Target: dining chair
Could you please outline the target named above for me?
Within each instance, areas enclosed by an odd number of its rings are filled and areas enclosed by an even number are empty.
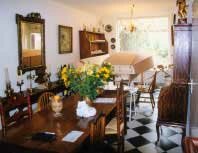
[[[115,153],[115,150],[109,145],[105,143],[104,144],[105,127],[106,123],[105,122],[106,118],[104,114],[102,112],[98,114],[90,124],[90,142],[87,146],[86,144],[84,145],[83,146],[78,153]]]
[[[96,117],[92,123],[91,121],[90,130],[90,142],[92,145],[95,144],[102,143],[104,139],[105,129],[105,115],[101,113],[97,116]]]
[[[12,95],[12,96],[7,99],[6,103],[2,102],[0,102],[0,111],[2,127],[2,134],[5,135],[7,130],[12,127],[21,123],[28,119],[31,119],[32,117],[32,108],[31,104],[30,97],[29,95],[15,94]]]
[[[152,110],[154,111],[155,103],[154,96],[153,96],[156,86],[156,80],[157,72],[156,70],[153,76],[152,75],[152,80],[150,84],[147,88],[145,87],[139,87],[137,94],[137,100],[135,101],[139,102],[139,99],[142,98],[149,98],[152,106]],[[149,97],[145,96],[142,96],[142,94],[149,94]]]
[[[137,112],[136,109],[136,95],[138,90],[139,89],[134,86],[134,82],[132,81],[130,81],[128,85],[129,89],[130,98],[129,105],[130,103],[129,108],[129,121],[131,121],[132,117],[132,112],[134,112],[135,116]],[[133,103],[133,111],[132,108],[132,101]]]
[[[162,126],[178,127],[182,129],[182,134],[181,145],[186,134],[186,129],[187,115],[188,89],[188,85],[177,83],[175,83],[175,82],[170,85],[162,88],[159,95],[158,99],[158,113],[156,125],[157,139],[156,143],[158,143],[160,139],[160,132],[159,128],[161,127],[161,134],[163,134]]]
[[[36,104],[38,104],[37,111],[42,111],[40,110],[46,109],[50,107],[50,97],[55,96],[55,94],[51,92],[45,92],[41,94],[38,99],[38,103]]]
[[[105,135],[112,135],[116,134],[117,135],[117,139],[118,151],[119,153],[123,153],[124,151],[124,122],[125,118],[124,107],[124,100],[123,83],[123,79],[122,81],[121,79],[119,88],[117,90],[116,107],[116,117],[113,118],[107,125],[105,129]]]

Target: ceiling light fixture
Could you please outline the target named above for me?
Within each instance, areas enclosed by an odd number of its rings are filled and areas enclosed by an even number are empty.
[[[135,26],[133,21],[134,9],[135,6],[132,2],[132,0],[130,0],[130,16],[131,14],[130,21],[129,28],[128,30],[125,26],[125,30],[130,31],[128,32],[132,32],[136,31],[136,26]]]

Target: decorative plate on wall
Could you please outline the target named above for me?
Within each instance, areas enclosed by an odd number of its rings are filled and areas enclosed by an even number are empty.
[[[115,38],[111,38],[111,42],[114,43],[116,42],[116,39]]]
[[[113,43],[111,46],[111,49],[115,49],[115,45]]]
[[[112,30],[112,25],[108,24],[106,25],[105,26],[105,31],[107,32],[111,32]]]

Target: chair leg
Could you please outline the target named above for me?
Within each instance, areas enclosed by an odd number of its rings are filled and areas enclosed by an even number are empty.
[[[130,102],[129,115],[129,121],[131,122],[132,109],[132,93],[130,96]]]
[[[136,107],[135,98],[135,94],[133,94],[133,101],[134,107],[135,117],[136,115]]]
[[[121,144],[122,142],[121,149],[121,153],[124,153],[124,136],[122,136],[121,140],[122,138],[121,142],[122,140]]]
[[[124,136],[122,136],[122,144],[123,142],[122,147],[122,153],[124,153]]]
[[[139,103],[140,95],[141,97],[141,92],[138,91],[137,94],[136,104]]]
[[[155,106],[154,98],[152,93],[150,93],[150,99],[152,107],[153,111]]]
[[[184,138],[186,135],[186,128],[182,128],[182,132],[183,130],[182,135],[181,144],[183,151],[184,149]]]
[[[156,127],[157,137],[156,145],[159,141],[160,137],[159,127],[160,127],[158,123],[156,123]]]
[[[121,145],[120,136],[118,136],[118,141],[117,139],[118,143],[117,146],[118,144],[117,148],[117,152],[120,153],[121,153]]]
[[[118,142],[117,151],[119,153],[124,153],[124,134],[123,136],[119,136],[118,138]]]

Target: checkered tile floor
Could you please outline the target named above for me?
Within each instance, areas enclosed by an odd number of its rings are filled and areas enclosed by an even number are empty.
[[[162,126],[162,131],[159,143],[155,146],[155,142],[157,139],[156,129],[155,129],[157,117],[157,105],[153,113],[150,112],[152,112],[152,108],[150,103],[139,103],[137,107],[137,112],[136,117],[133,113],[132,120],[127,122],[127,133],[125,137],[125,153],[181,153],[183,152],[181,146],[181,144],[182,130],[178,128],[174,128]],[[156,99],[155,101],[157,101],[157,97],[159,93],[159,92],[155,95]],[[127,120],[129,120],[129,116],[127,116]],[[128,107],[127,110],[129,110]]]

